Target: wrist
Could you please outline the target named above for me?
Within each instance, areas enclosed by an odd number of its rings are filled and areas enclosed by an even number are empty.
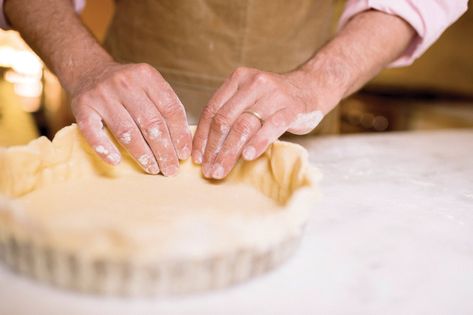
[[[303,81],[308,93],[313,100],[317,110],[321,110],[324,115],[331,111],[348,93],[350,89],[352,79],[355,72],[344,59],[333,54],[324,52],[320,52],[296,71],[304,78]]]
[[[356,69],[350,65],[346,59],[334,53],[322,51],[310,60],[299,69],[304,72],[305,72],[312,82],[320,88],[329,91],[340,100],[347,95],[356,74]]]
[[[72,95],[76,94],[86,86],[93,82],[95,77],[99,76],[108,68],[116,63],[110,55],[101,47],[97,44],[97,48],[89,51],[83,50],[63,61],[55,71],[58,76],[60,81],[67,92]]]

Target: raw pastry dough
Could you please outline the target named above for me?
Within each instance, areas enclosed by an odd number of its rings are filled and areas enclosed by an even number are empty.
[[[305,150],[297,145],[277,141],[258,161],[240,162],[225,181],[207,181],[200,176],[200,168],[189,161],[182,162],[179,175],[172,178],[144,174],[128,157],[116,168],[102,162],[88,146],[74,125],[61,130],[51,144],[45,137],[24,146],[0,150],[0,192],[9,200],[0,204],[0,243],[10,265],[27,264],[12,247],[28,244],[33,253],[47,249],[59,257],[63,255],[86,264],[102,263],[106,265],[125,262],[137,266],[175,265],[181,262],[192,268],[192,263],[220,259],[234,265],[238,253],[245,253],[249,257],[270,253],[286,243],[299,238],[311,205],[317,194],[313,186],[318,174],[309,167]],[[167,287],[161,290],[184,292],[214,287],[205,277],[213,278],[210,270],[196,285],[191,278],[182,280],[180,287],[171,290]],[[53,279],[40,270],[44,277],[69,287],[80,287],[88,291],[94,290],[61,278],[53,271]],[[39,266],[23,267],[25,272],[31,274],[38,271]],[[224,285],[238,281],[230,274]],[[102,285],[99,290],[114,293],[119,289],[106,290]],[[251,267],[248,275],[240,276],[240,280],[251,276]],[[122,290],[127,291],[127,285]]]

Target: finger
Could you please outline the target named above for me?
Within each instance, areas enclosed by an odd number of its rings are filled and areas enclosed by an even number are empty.
[[[81,133],[102,160],[111,165],[116,165],[120,163],[121,157],[119,151],[113,143],[104,132],[102,120],[98,113],[91,109],[84,109],[84,111],[76,115],[78,127]]]
[[[149,98],[155,105],[160,113],[163,117],[170,135],[171,140],[179,159],[186,160],[191,155],[192,137],[189,127],[184,107],[175,93],[169,85],[161,79],[161,85],[166,86],[161,89],[153,88],[146,91]]]
[[[226,103],[237,90],[240,81],[243,76],[241,69],[240,71],[235,71],[232,75],[228,77],[211,98],[202,113],[194,136],[192,158],[194,163],[201,164],[203,161],[203,156],[206,149],[208,136],[212,120],[214,116],[218,111],[222,105]]]
[[[238,86],[236,81],[229,79],[223,83],[223,84],[216,92],[212,97],[207,105],[204,109],[201,115],[196,131],[194,135],[192,156],[194,163],[200,164],[203,163],[203,156],[207,146],[207,140],[210,128],[211,122],[213,118],[216,113],[220,108],[233,94],[237,90]]]
[[[243,148],[247,142],[262,126],[266,119],[282,108],[283,104],[278,102],[274,97],[270,96],[261,99],[253,106],[245,110],[238,118],[232,128],[216,158],[212,172],[212,176],[217,179],[219,179],[227,176],[236,163],[242,152]],[[252,112],[257,114],[261,119],[252,114]]]
[[[120,143],[146,172],[152,174],[159,174],[159,168],[156,160],[151,150],[130,114],[121,104],[115,104],[106,109],[103,118],[107,126]]]
[[[294,120],[295,116],[291,111],[287,110],[280,110],[275,113],[270,117],[264,121],[263,126],[259,130],[247,143],[244,147],[242,155],[245,160],[253,160],[257,158],[261,155],[268,149],[269,145],[276,141],[289,127]]]
[[[140,127],[144,134],[158,161],[159,166],[164,176],[172,176],[178,173],[179,165],[179,160],[172,143],[170,135],[163,117],[158,112],[157,115],[153,117],[143,118],[140,122]]]
[[[246,143],[261,127],[261,123],[259,119],[248,113],[243,113],[236,121],[228,135],[221,150],[219,152],[215,159],[215,162],[211,171],[211,176],[216,179],[221,179],[227,176],[236,163],[241,154],[243,147]]]
[[[209,131],[207,144],[204,155],[203,162],[203,169],[204,175],[210,176],[209,171],[215,167],[214,163],[215,159],[222,148],[231,129],[238,118],[242,115],[243,111],[256,103],[261,96],[261,90],[253,88],[250,83],[241,87],[220,109],[213,117]],[[257,123],[259,120],[255,117],[244,117],[250,114],[244,114],[242,119],[236,128],[242,132],[248,132],[246,126],[243,126],[247,120],[254,123],[255,118]],[[254,126],[259,126],[255,122]]]
[[[179,165],[178,157],[172,143],[170,135],[164,119],[153,102],[149,99],[145,93],[136,93],[133,98],[124,96],[123,95],[125,107],[134,119],[152,152],[153,156],[156,160],[163,175],[167,176],[171,176],[177,173]]]

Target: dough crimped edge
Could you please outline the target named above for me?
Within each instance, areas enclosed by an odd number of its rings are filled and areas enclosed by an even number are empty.
[[[142,261],[128,258],[80,256],[63,249],[59,250],[43,236],[41,229],[35,228],[25,215],[20,203],[14,199],[53,183],[95,176],[118,177],[138,172],[142,172],[123,151],[124,161],[117,167],[110,166],[100,160],[81,136],[76,126],[72,125],[58,132],[52,142],[42,136],[25,146],[0,148],[0,258],[14,270],[44,282],[67,288],[93,293],[134,295],[177,294],[220,288],[238,283],[270,270],[284,261],[291,255],[299,242],[311,208],[319,195],[315,186],[321,177],[319,172],[310,166],[306,150],[300,146],[282,141],[275,142],[259,159],[250,162],[240,161],[226,180],[249,184],[271,198],[284,205],[284,211],[267,220],[270,225],[281,225],[283,233],[273,233],[272,239],[258,238],[251,243],[242,243],[225,253],[197,259]],[[181,168],[200,174],[199,168],[189,160],[182,163]]]

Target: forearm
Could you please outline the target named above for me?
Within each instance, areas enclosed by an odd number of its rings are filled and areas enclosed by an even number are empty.
[[[115,165],[121,161],[121,152],[103,130],[105,124],[118,141],[147,173],[152,174],[162,173],[167,176],[176,174],[179,164],[179,159],[184,160],[189,157],[191,145],[191,134],[188,128],[185,110],[169,84],[164,80],[157,70],[146,64],[119,64],[106,52],[88,31],[76,15],[71,0],[7,0],[3,9],[14,29],[18,30],[26,41],[58,76],[62,84],[71,95],[71,108],[81,133],[90,145],[105,162]]]
[[[415,31],[405,21],[398,17],[375,11],[367,11],[359,14],[349,21],[342,30],[309,61],[301,68],[317,77],[324,81],[323,85],[337,90],[342,98],[354,92],[371,79],[387,65],[403,53],[414,37]]]
[[[9,0],[5,2],[4,9],[6,15],[12,25],[22,36],[25,40],[59,78],[64,87],[70,92],[74,91],[81,80],[86,77],[89,72],[94,70],[99,66],[113,60],[89,32],[81,22],[74,10],[71,0]]]

